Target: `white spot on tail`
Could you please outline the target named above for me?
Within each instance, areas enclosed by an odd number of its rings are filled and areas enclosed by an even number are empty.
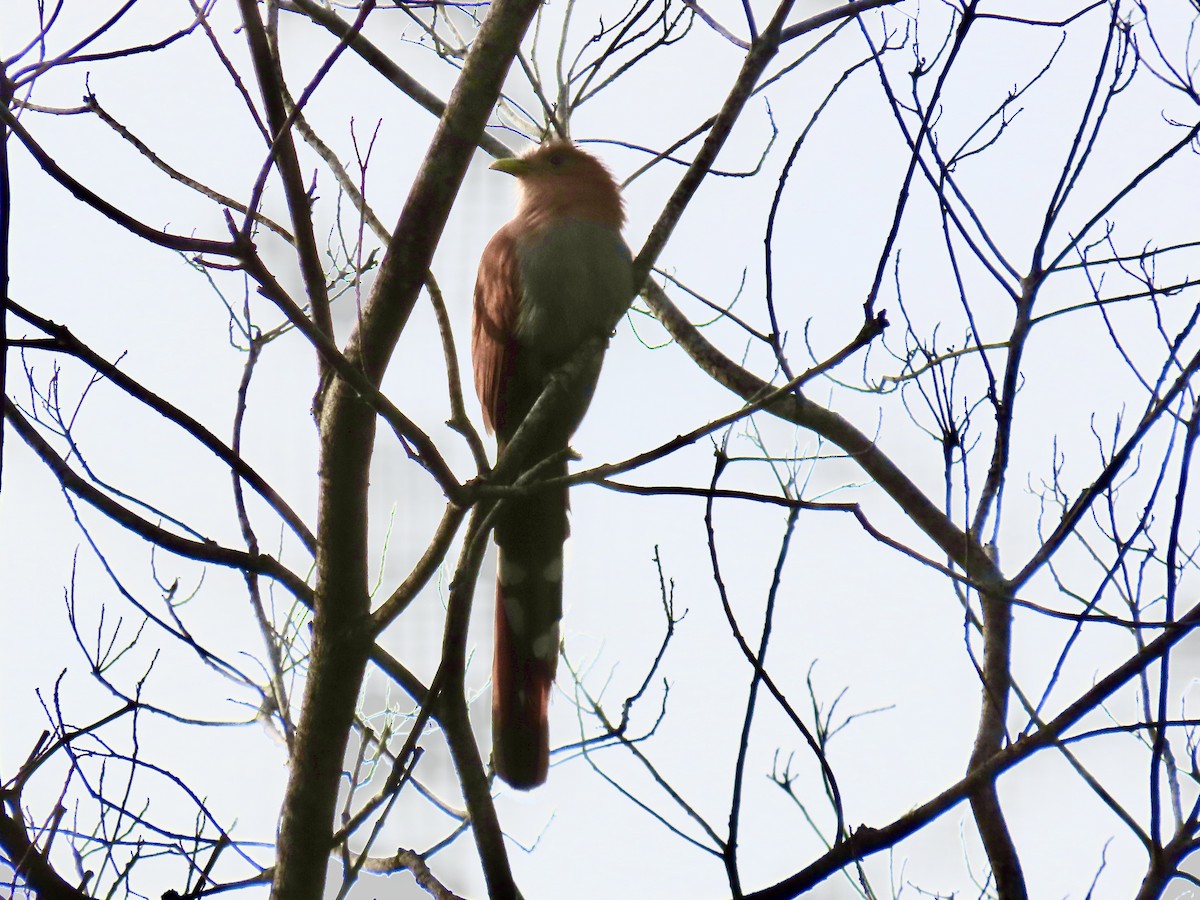
[[[525,580],[527,573],[524,567],[502,556],[499,562],[498,571],[498,577],[501,584],[507,586],[514,586],[520,584]]]
[[[556,653],[559,645],[559,628],[557,623],[546,632],[539,636],[533,641],[532,648],[536,657],[540,659],[549,659]]]
[[[515,634],[520,634],[524,633],[526,625],[523,611],[520,603],[516,598],[505,596],[503,602],[505,617],[511,630]]]
[[[561,555],[556,557],[546,564],[540,576],[546,581],[555,582],[561,582],[563,578],[563,559]]]

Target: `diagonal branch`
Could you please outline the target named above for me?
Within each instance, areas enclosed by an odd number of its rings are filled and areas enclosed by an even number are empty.
[[[1161,658],[1200,626],[1200,603],[1193,607],[1171,628],[1100,680],[1056,717],[1034,733],[1018,740],[992,757],[947,790],[882,828],[861,827],[845,842],[837,846],[801,871],[768,888],[745,895],[744,900],[790,900],[809,890],[851,863],[894,846],[959,804],[980,788],[1039,751],[1057,746],[1066,732],[1141,672]]]
[[[9,816],[0,804],[0,845],[4,850],[4,856],[14,864],[17,874],[25,879],[28,885],[40,900],[91,900],[86,892],[73,886],[62,878],[49,861],[30,838],[23,821]]]
[[[198,541],[179,536],[140,517],[97,488],[73,470],[55,451],[14,403],[6,397],[3,409],[4,419],[11,423],[15,431],[53,473],[64,489],[80,498],[131,533],[182,557],[265,575],[283,584],[293,595],[302,600],[311,595],[311,590],[301,578],[268,554],[254,554],[221,546],[210,540]]]
[[[315,538],[304,522],[263,476],[203,425],[185,412],[157,395],[119,368],[106,360],[77,338],[68,328],[36,315],[10,299],[5,303],[17,316],[48,334],[51,340],[37,346],[66,353],[78,359],[116,386],[167,420],[177,424],[255,489],[260,495],[282,518],[310,552],[315,550]],[[21,345],[30,346],[32,342],[24,341]]]
[[[315,323],[324,334],[332,337],[334,332],[324,270],[313,227],[311,199],[305,187],[291,130],[292,118],[288,115],[285,101],[286,93],[279,59],[273,54],[254,0],[239,0],[243,24],[253,64],[264,102],[268,123],[272,134],[271,151],[284,188],[284,192],[290,214],[300,267]]]
[[[67,173],[24,127],[6,106],[0,104],[0,120],[19,139],[42,170],[80,201],[111,221],[152,244],[185,253],[198,253],[229,257],[238,255],[239,251],[235,243],[174,235],[151,227],[105,200]]]

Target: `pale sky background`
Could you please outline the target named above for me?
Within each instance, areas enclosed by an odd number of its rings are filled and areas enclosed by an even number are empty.
[[[830,752],[851,824],[883,825],[946,788],[964,771],[976,725],[979,685],[963,645],[962,610],[942,579],[869,541],[848,515],[801,514],[781,592],[768,668],[800,708],[809,667],[821,699],[847,713],[877,710],[838,735]],[[668,714],[646,750],[682,793],[723,833],[748,669],[729,637],[709,570],[700,500],[627,497],[587,486],[574,491],[564,635],[569,659],[589,667],[588,687],[605,690],[612,713],[641,680],[662,635],[654,547],[687,615],[634,727],[648,727],[668,679]],[[242,356],[228,345],[228,316],[215,291],[176,254],[147,246],[74,202],[10,142],[13,177],[12,297],[75,333],[216,432],[228,437]],[[0,716],[0,773],[9,778],[46,724],[34,689],[48,701],[60,671],[66,718],[81,725],[115,704],[87,675],[62,603],[73,579],[85,635],[124,616],[123,635],[139,622],[86,545],[53,479],[9,430],[0,507]],[[803,325],[819,355],[841,346],[856,332],[907,154],[871,68],[855,74],[815,130],[793,173],[777,228],[774,274],[797,365],[803,365]],[[517,882],[529,898],[720,897],[727,893],[719,859],[686,846],[602,782],[580,759],[564,760],[532,795],[499,794]],[[203,39],[192,37],[159,58],[69,67],[39,82],[34,102],[70,108],[90,86],[102,105],[176,167],[233,196],[245,196],[261,162],[262,145]],[[678,228],[659,264],[723,304],[745,284],[736,311],[764,327],[762,255],[764,220],[787,150],[835,78],[867,50],[852,28],[768,95],[780,136],[759,179],[709,179]],[[1094,317],[1065,317],[1031,344],[1013,472],[1038,484],[1056,448],[1067,457],[1063,481],[1077,491],[1096,469],[1095,437],[1145,401]],[[1033,897],[1084,897],[1100,866],[1095,898],[1131,897],[1145,869],[1141,847],[1058,757],[1045,752],[1000,784]],[[1023,267],[1095,67],[1109,13],[1099,9],[1069,29],[1059,60],[1001,145],[959,173],[1007,254]],[[656,324],[637,314],[619,327],[590,416],[573,442],[587,464],[622,459],[737,407],[736,398],[706,379],[678,348],[646,349],[664,339]],[[76,434],[98,476],[182,517],[208,537],[240,547],[225,470],[180,435],[100,384],[81,407]],[[575,135],[661,148],[716,111],[741,62],[741,52],[696,23],[694,34],[582,109],[572,126]],[[147,715],[140,723],[145,758],[169,763],[244,840],[271,840],[286,774],[284,752],[260,727],[189,729]],[[385,223],[393,222],[435,122],[348,52],[305,112],[344,160],[351,156],[350,120],[361,140],[383,119],[367,180],[368,198]],[[144,221],[174,232],[224,238],[216,205],[165,179],[95,118],[26,115],[21,119],[67,171]],[[748,767],[741,848],[745,889],[762,889],[820,854],[820,843],[787,798],[767,778],[773,756],[796,753],[797,785],[824,829],[833,827],[810,755],[771,703],[762,701]],[[270,346],[253,384],[244,453],[315,527],[314,355],[295,334]],[[152,576],[199,594],[180,611],[201,641],[251,673],[263,651],[238,576],[157,554],[84,512],[115,569],[143,603],[162,611]],[[980,28],[947,90],[939,127],[945,146],[956,146],[1013,87],[1045,66],[1063,33],[995,23]],[[965,804],[866,867],[881,894],[975,896],[983,858]],[[440,493],[380,428],[372,516],[384,595],[404,577],[441,512]],[[514,186],[479,153],[433,263],[466,360],[473,270],[485,240],[510,215]],[[1196,115],[1148,79],[1134,83],[1057,238],[1090,216],[1089,198],[1111,189],[1177,138],[1159,117]],[[904,303],[926,339],[940,321],[939,344],[961,345],[963,328],[929,191],[921,184],[901,239]],[[449,428],[433,314],[422,300],[398,348],[384,386],[397,405],[434,435],[460,476],[470,473],[470,454]],[[723,571],[753,643],[784,523],[781,511],[726,503],[716,507]],[[941,450],[893,402],[878,419],[875,398],[817,386],[810,390],[879,441],[935,501],[941,499]],[[146,699],[200,719],[249,720],[248,695],[167,643],[146,685]],[[1195,237],[1195,157],[1167,169],[1115,214],[1119,237],[1134,245]],[[845,461],[820,466],[804,497],[861,501],[878,527],[936,556],[886,498]],[[446,571],[382,643],[427,678],[436,663]],[[1145,813],[1146,757],[1128,740],[1076,748],[1131,809]],[[1057,700],[1066,701],[1133,652],[1126,633],[1091,629],[1070,659]],[[442,97],[454,73],[427,51],[400,43],[418,35],[398,12],[376,12],[371,36]],[[1070,627],[1018,616],[1015,671],[1039,694]],[[1022,562],[1036,545],[1037,500],[1018,479],[1009,484],[1000,544],[1001,564]],[[473,711],[486,735],[493,556],[489,553],[476,603],[470,683],[481,692]],[[661,167],[629,187],[627,239],[636,252],[681,169]],[[446,832],[447,820],[405,797],[376,847],[422,847]],[[752,168],[771,130],[763,99],[751,102],[719,164],[726,169]],[[626,480],[706,485],[713,457],[704,442]],[[484,895],[468,837],[430,863],[444,881],[467,897]],[[187,3],[144,3],[113,40],[132,44],[186,19]],[[281,33],[300,85],[331,43],[287,15]],[[0,52],[7,56],[33,35],[33,4],[7,0]],[[566,666],[552,708],[552,744],[578,738]],[[806,455],[822,449],[813,436],[762,420],[771,450]],[[921,9],[922,54],[933,59],[945,31],[947,8],[930,2]],[[404,874],[360,883],[355,896],[426,897]],[[597,1],[579,5],[574,45],[624,7]],[[131,686],[163,639],[152,627],[117,679]],[[297,295],[300,281],[282,243],[260,238],[268,262]],[[222,0],[213,21],[230,52],[244,54],[231,3]],[[1161,2],[1165,40],[1186,40],[1187,3]],[[889,272],[880,304],[890,310],[889,347],[903,348],[904,325]],[[593,146],[622,179],[645,160],[630,148]],[[64,47],[96,10],[68,2],[55,47]],[[610,750],[597,760],[636,789],[652,790],[625,757]],[[972,270],[978,309],[1004,323],[1010,310]],[[1080,3],[992,3],[1007,14],[1054,16]],[[420,775],[453,799],[453,773],[431,752]],[[406,701],[372,672],[364,709]],[[768,471],[738,466],[724,485],[771,489]],[[87,383],[79,368],[65,365],[59,391],[68,406]],[[721,324],[705,333],[737,359],[746,339]],[[27,800],[48,810],[62,784],[45,776]],[[9,355],[10,394],[25,403],[20,355]],[[1082,281],[1063,277],[1047,296],[1087,298]],[[835,876],[810,896],[853,897],[849,884]],[[739,24],[740,3],[705,5],[722,23]],[[277,523],[258,509],[264,550],[280,540]],[[1096,579],[1077,552],[1067,552],[1084,592]],[[1025,599],[1054,603],[1054,585],[1041,577]],[[341,337],[354,321],[352,297],[335,309]],[[899,88],[913,55],[903,50],[890,63]],[[302,555],[286,535],[284,559],[304,573]],[[330,202],[337,185],[322,169],[316,192]],[[54,359],[28,354],[43,385]],[[228,302],[241,307],[238,281],[221,278]],[[896,29],[911,23],[908,4],[887,14]],[[318,208],[320,238],[329,233],[333,204]],[[274,186],[265,209],[282,220],[286,211]],[[174,884],[140,882],[134,888],[153,897]],[[1114,697],[1114,716],[1128,718],[1129,692]],[[274,325],[276,313],[257,300],[255,320]],[[770,372],[764,351],[752,349],[751,368]],[[754,453],[745,437],[733,438],[731,453]],[[165,785],[153,808],[180,801]],[[694,836],[697,828],[673,810],[670,820]],[[1194,640],[1178,656],[1195,663]]]

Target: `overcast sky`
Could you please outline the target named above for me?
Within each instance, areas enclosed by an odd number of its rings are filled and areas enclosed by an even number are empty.
[[[867,539],[850,515],[812,511],[800,515],[779,598],[769,668],[802,708],[809,674],[821,700],[858,717],[831,745],[850,824],[883,825],[941,791],[964,772],[977,722],[979,690],[958,601],[941,576]],[[686,617],[634,726],[649,729],[668,681],[667,716],[645,749],[697,811],[723,830],[749,669],[731,640],[712,580],[700,500],[640,498],[583,486],[573,491],[564,634],[567,658],[615,712],[641,681],[663,635],[655,553]],[[150,247],[77,203],[12,143],[12,297],[59,323],[224,437],[229,434],[243,355],[229,341],[228,304],[240,313],[244,287],[222,273],[211,282],[176,253]],[[776,295],[796,364],[832,353],[856,334],[909,156],[872,66],[861,67],[839,91],[800,153],[779,212],[773,258]],[[9,778],[38,738],[59,672],[67,720],[81,725],[116,705],[89,677],[71,632],[64,597],[75,596],[85,637],[124,618],[123,636],[142,622],[83,535],[55,481],[9,429],[0,502],[1,690],[0,773]],[[942,147],[958,147],[1006,96],[1054,60],[999,143],[960,166],[959,181],[1009,260],[1025,267],[1101,56],[1109,12],[1102,7],[1064,28],[981,24],[947,86],[937,127]],[[500,818],[513,839],[515,877],[528,897],[722,896],[721,860],[684,844],[569,753],[556,755],[548,784],[528,796],[499,791]],[[786,155],[835,80],[869,51],[855,26],[748,107],[718,166],[753,170],[775,127],[780,131],[758,177],[708,180],[659,261],[664,270],[765,330],[763,228]],[[1064,484],[1080,490],[1097,470],[1097,434],[1109,439],[1120,417],[1139,415],[1146,397],[1096,315],[1063,317],[1029,346],[1014,467],[997,544],[1002,567],[1019,566],[1038,543],[1039,490],[1061,453]],[[68,67],[39,81],[32,102],[74,108],[86,91],[173,166],[234,197],[246,196],[262,162],[262,143],[204,39],[193,36],[158,56]],[[1138,842],[1057,755],[1044,754],[1001,785],[1033,897],[1085,897],[1098,869],[1095,897],[1132,897],[1146,864]],[[623,459],[739,407],[738,399],[702,375],[655,322],[635,311],[618,329],[590,415],[573,442],[585,465]],[[180,517],[211,540],[242,546],[224,469],[182,435],[100,383],[80,407],[74,433],[97,477]],[[719,108],[743,54],[697,21],[688,39],[659,53],[578,112],[571,131],[602,156],[620,179],[695,126]],[[260,726],[194,729],[148,715],[140,723],[145,754],[169,763],[244,840],[271,841],[286,775],[284,749]],[[22,121],[66,171],[143,221],[172,232],[224,239],[220,208],[156,171],[96,117],[23,114]],[[344,161],[381,121],[366,182],[368,201],[391,227],[435,122],[347,53],[305,112]],[[161,613],[162,584],[197,596],[179,611],[198,640],[260,679],[261,645],[239,576],[151,551],[86,509],[80,516],[127,590]],[[833,826],[813,760],[781,714],[766,703],[751,742],[742,837],[744,886],[763,888],[821,853],[821,842],[768,773],[794,751],[798,791],[825,832]],[[270,345],[253,383],[243,451],[313,527],[316,519],[315,358],[293,333]],[[966,327],[930,192],[915,193],[880,300],[893,322],[885,346],[903,353],[907,313],[918,339],[961,347]],[[1120,98],[1077,195],[1053,233],[1060,245],[1108,196],[1179,136],[1164,120],[1194,121],[1196,113],[1144,70]],[[830,448],[778,421],[757,419],[762,445],[790,462],[734,466],[725,486],[770,491],[779,470],[794,470],[807,498],[861,503],[877,527],[932,557],[939,554],[850,461],[806,462]],[[382,428],[371,480],[380,593],[386,597],[420,555],[441,511],[441,493]],[[432,266],[452,315],[461,360],[468,356],[471,287],[481,247],[512,211],[513,183],[478,154]],[[972,897],[984,862],[965,804],[869,867],[879,891]],[[118,669],[130,686],[164,644],[145,687],[147,701],[202,719],[251,722],[253,694],[221,679],[153,628]],[[396,404],[435,436],[460,478],[471,475],[471,454],[451,429],[433,312],[420,302],[383,384]],[[808,391],[874,437],[939,505],[943,460],[916,392],[907,406],[821,382]],[[756,638],[786,515],[777,508],[722,502],[715,518],[723,571],[739,616]],[[1195,238],[1195,155],[1163,169],[1112,215],[1122,250]],[[447,570],[382,643],[427,679],[436,667]],[[379,11],[367,32],[434,92],[446,97],[455,71],[414,42],[420,35],[397,11]],[[1087,631],[1047,705],[1053,711],[1135,650],[1125,632]],[[1014,671],[1040,696],[1072,625],[1018,614]],[[1144,816],[1146,759],[1133,738],[1078,748],[1123,803]],[[628,240],[636,253],[682,169],[664,164],[628,186]],[[469,683],[481,693],[473,710],[486,737],[493,554],[489,553],[477,602]],[[885,16],[932,64],[950,23],[947,6],[903,4]],[[450,820],[406,796],[378,845],[423,847],[448,831]],[[707,485],[714,455],[707,439],[627,479],[644,484]],[[117,47],[160,36],[188,17],[186,3],[142,4],[110,41]],[[304,84],[331,42],[285,15],[281,32],[294,84]],[[465,838],[431,864],[460,894],[483,896],[472,844]],[[703,835],[617,750],[595,761],[653,800],[685,834]],[[964,273],[985,327],[1003,335],[1012,311],[977,264]],[[769,355],[728,322],[704,332],[729,355],[770,378]],[[553,746],[579,739],[570,673],[561,666],[551,717]],[[28,407],[23,358],[44,388],[56,361],[48,354],[8,354],[9,395]],[[0,54],[11,55],[35,34],[33,3],[15,3],[0,36]],[[306,575],[298,545],[259,506],[260,539]],[[317,170],[318,235],[336,245],[334,179]],[[1153,323],[1116,312],[1134,358],[1155,358]],[[285,244],[263,233],[259,246],[288,289],[302,284]],[[1194,9],[1162,0],[1160,35],[1178,51]],[[97,10],[68,2],[52,53],[86,31]],[[594,1],[577,7],[572,48],[621,6]],[[239,63],[245,58],[232,3],[218,3],[212,23]],[[430,752],[420,775],[453,804],[459,803],[444,755]],[[1079,547],[1064,554],[1064,574],[1082,592],[1095,588],[1097,572]],[[364,711],[409,708],[377,672],[369,675]],[[403,875],[359,885],[357,896],[425,896]],[[1050,307],[1088,300],[1087,281],[1074,274],[1046,289]],[[58,394],[71,409],[88,384],[84,369],[64,363]],[[993,3],[998,12],[1054,17],[1083,4]],[[888,57],[893,83],[908,91],[912,48]],[[740,2],[707,4],[714,18],[741,31]],[[728,439],[731,455],[763,454],[744,425]],[[340,338],[356,321],[353,291],[334,308]],[[865,364],[872,379],[898,370],[880,345]],[[1024,599],[1061,606],[1048,573]],[[979,409],[976,430],[981,478],[991,411]],[[52,803],[62,783],[45,777],[28,803]],[[848,883],[833,877],[813,897],[856,897]],[[964,364],[960,392],[979,396],[980,367]],[[1196,306],[1194,289],[1168,308],[1172,326]],[[274,184],[263,208],[282,221],[287,210]],[[712,315],[676,290],[671,294],[697,322]],[[255,323],[277,325],[278,314],[254,297]],[[1115,699],[1113,718],[1128,720],[1132,695]],[[805,37],[781,57],[781,66],[816,41]],[[171,885],[140,882],[136,889],[154,897]],[[289,601],[280,589],[272,597],[282,621]],[[155,805],[183,801],[164,785]],[[1195,662],[1195,644],[1183,645],[1185,670]],[[799,3],[794,22],[823,5]],[[839,374],[862,381],[859,360]],[[513,97],[534,108],[514,76]],[[542,51],[552,50],[551,6]],[[469,383],[467,408],[482,427]],[[520,137],[496,131],[515,150]]]

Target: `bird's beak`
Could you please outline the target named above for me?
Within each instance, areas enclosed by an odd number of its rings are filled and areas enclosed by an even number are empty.
[[[510,157],[495,160],[488,168],[512,175],[517,176],[525,174],[529,171],[529,163],[525,160],[519,157]]]

